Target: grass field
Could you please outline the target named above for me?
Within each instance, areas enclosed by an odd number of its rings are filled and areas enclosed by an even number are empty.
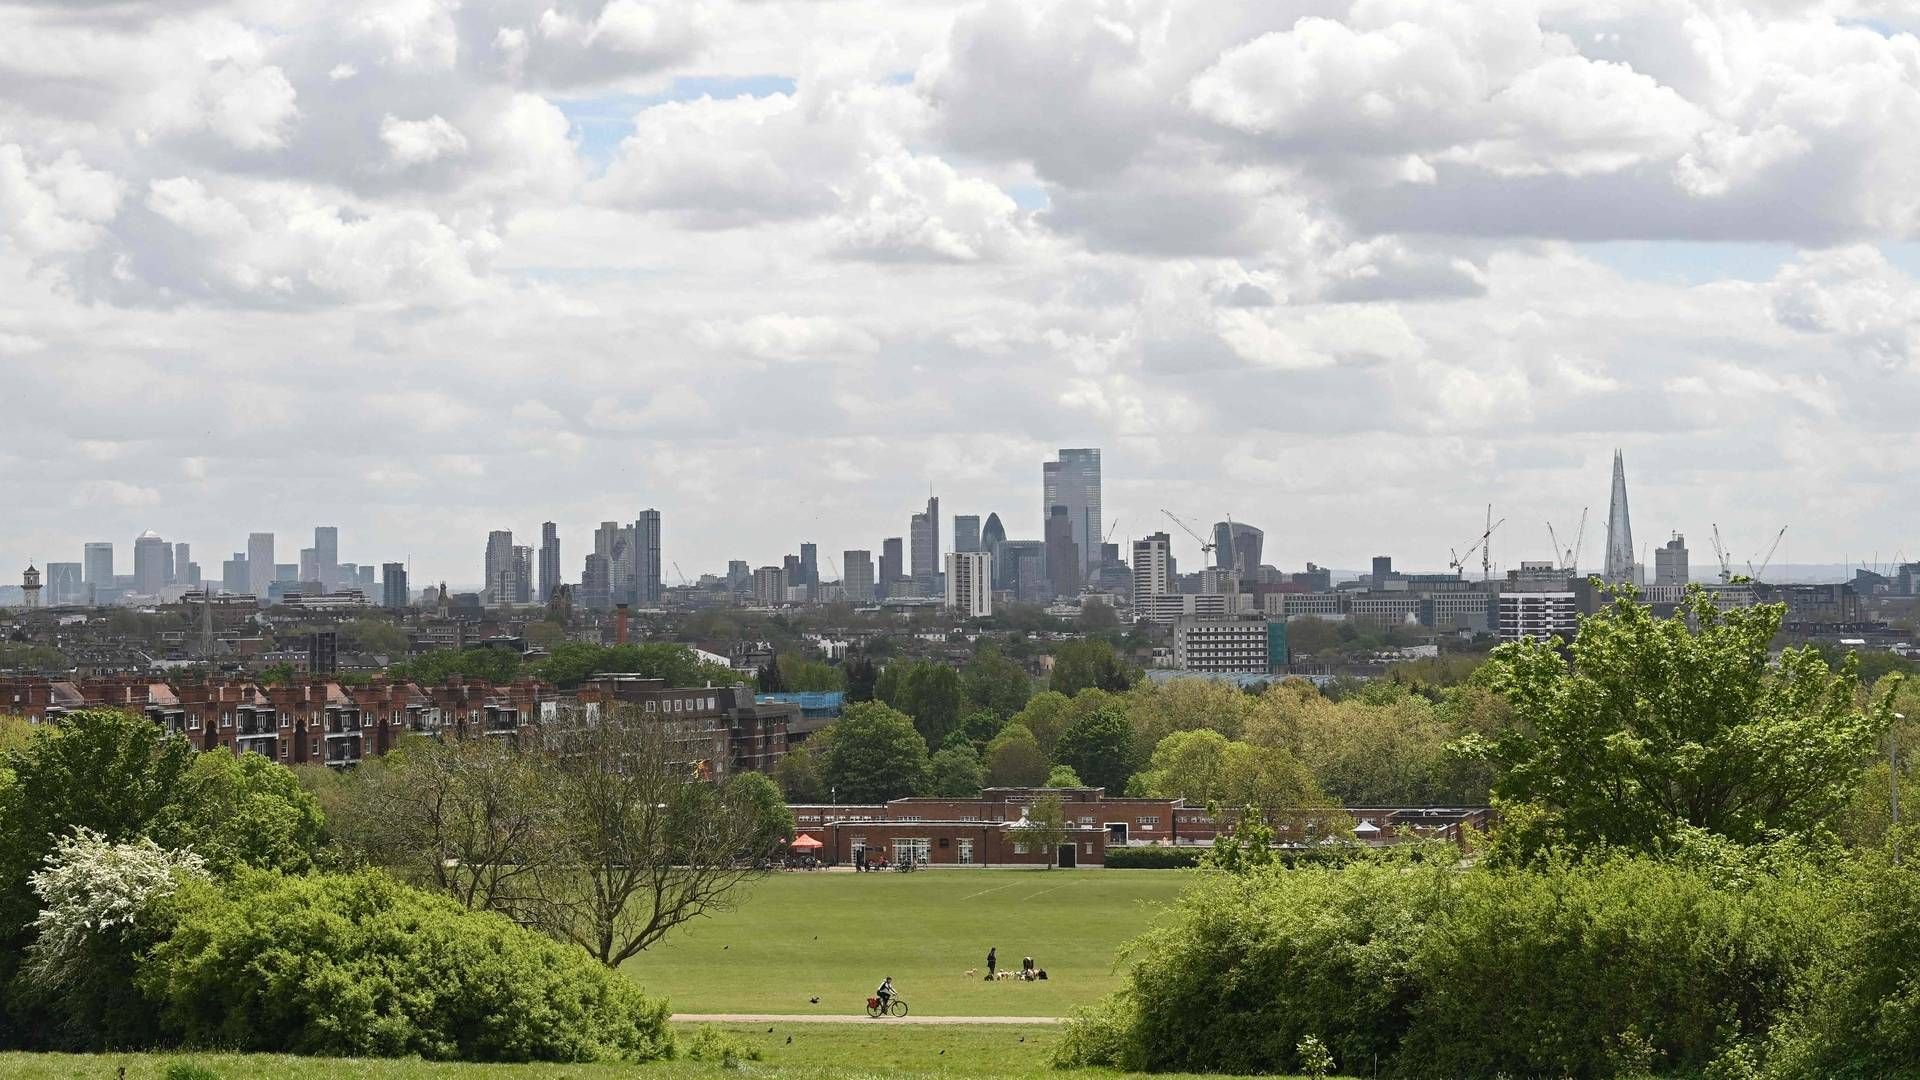
[[[651,993],[666,995],[676,1013],[749,1013],[858,1015],[873,988],[888,974],[916,1015],[1063,1016],[1075,1006],[1094,1001],[1119,984],[1114,965],[1117,948],[1146,929],[1184,886],[1187,875],[1171,871],[1010,869],[937,871],[911,874],[784,873],[762,880],[736,910],[689,923],[622,969]],[[1049,974],[1048,982],[983,982],[988,946],[997,946],[1002,968],[1019,969],[1021,956],[1032,955]]]
[[[764,1025],[716,1025],[738,1037],[761,1056],[733,1071],[709,1062],[673,1061],[644,1065],[477,1065],[397,1060],[304,1058],[274,1055],[156,1054],[57,1055],[0,1053],[0,1075],[12,1080],[116,1080],[124,1066],[126,1080],[165,1080],[168,1066],[186,1062],[206,1068],[219,1080],[614,1080],[692,1080],[711,1077],[753,1077],[768,1080],[817,1080],[957,1077],[972,1080],[1081,1080],[1122,1075],[1098,1071],[1058,1072],[1047,1067],[1046,1046],[1059,1033],[1050,1027],[887,1027],[877,1024],[795,1025],[769,1033]],[[1179,1080],[1170,1074],[1159,1074],[1153,1080]]]

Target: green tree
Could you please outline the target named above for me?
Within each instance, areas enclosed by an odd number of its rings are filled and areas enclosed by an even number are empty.
[[[879,670],[871,658],[865,653],[849,655],[843,666],[846,685],[846,700],[850,702],[872,701],[875,697],[875,685],[879,675]]]
[[[747,849],[743,854],[753,858],[772,858],[784,855],[795,836],[795,818],[782,795],[781,790],[772,779],[758,772],[742,771],[729,778],[725,784],[726,798],[738,805],[749,807],[755,826],[747,838]]]
[[[1119,620],[1111,605],[1100,599],[1088,599],[1083,602],[1075,622],[1080,631],[1090,633],[1111,630],[1118,627]]]
[[[1030,806],[1024,824],[1017,834],[1017,842],[1024,843],[1037,852],[1044,855],[1046,868],[1051,869],[1056,865],[1060,846],[1067,843],[1070,836],[1062,798],[1056,794],[1049,794],[1036,799]]]
[[[167,805],[147,830],[164,847],[190,849],[204,858],[209,871],[228,877],[244,866],[299,874],[310,870],[325,835],[326,822],[317,799],[301,785],[294,772],[262,755],[251,753],[237,755],[218,751],[197,754],[177,785]]]
[[[1059,737],[1073,719],[1074,699],[1052,689],[1033,696],[1021,710],[1012,717],[1010,721],[1028,729],[1043,751],[1050,754]]]
[[[296,679],[297,673],[291,664],[282,662],[268,665],[262,668],[257,674],[256,679],[262,685],[271,687],[288,685]]]
[[[427,685],[439,685],[456,676],[483,680],[496,685],[511,683],[520,675],[522,664],[522,655],[505,647],[479,647],[461,650],[436,650],[388,667],[388,675],[398,681],[409,681]]]
[[[821,692],[844,691],[845,683],[841,670],[821,661],[808,659],[795,653],[782,653],[777,660],[782,681],[790,692]]]
[[[1044,783],[1049,773],[1049,761],[1030,731],[1017,723],[1009,723],[989,745],[986,757],[987,783],[996,787],[1034,787]]]
[[[1006,656],[997,645],[989,643],[981,646],[963,668],[960,678],[965,701],[971,707],[990,712],[1003,722],[1022,709],[1032,696],[1032,679],[1021,665]]]
[[[1114,793],[1123,792],[1134,767],[1132,743],[1133,730],[1123,710],[1115,705],[1108,705],[1078,719],[1064,732],[1055,748],[1055,761],[1070,766],[1089,786],[1102,787]]]
[[[783,693],[788,691],[783,672],[777,657],[757,669],[756,682],[759,690],[768,693]]]
[[[970,744],[963,743],[956,745],[948,745],[933,755],[930,761],[928,793],[934,796],[952,798],[974,798],[979,795],[985,780],[985,772],[979,754]]]
[[[1064,789],[1085,787],[1084,783],[1075,771],[1071,767],[1064,765],[1056,765],[1050,770],[1045,786],[1049,788],[1057,788]]]
[[[1135,778],[1145,796],[1186,799],[1190,805],[1253,805],[1265,808],[1295,808],[1323,806],[1328,802],[1306,767],[1284,749],[1231,741],[1213,730],[1198,730],[1170,733],[1155,747],[1146,769]]]
[[[1050,689],[1071,696],[1089,688],[1095,688],[1120,693],[1130,688],[1137,674],[1118,657],[1111,643],[1096,638],[1063,643],[1054,651],[1054,664],[1050,681]]]
[[[1619,595],[1599,614],[1583,619],[1567,660],[1548,642],[1521,642],[1500,646],[1489,663],[1491,680],[1512,703],[1514,724],[1496,737],[1463,739],[1462,751],[1490,760],[1503,770],[1494,790],[1505,800],[1535,806],[1531,830],[1510,832],[1511,850],[1523,855],[1565,845],[1578,849],[1603,845],[1658,851],[1689,831],[1705,831],[1747,845],[1775,836],[1808,836],[1847,803],[1860,781],[1860,767],[1891,720],[1888,694],[1870,711],[1856,704],[1857,682],[1851,661],[1835,674],[1813,649],[1788,649],[1770,664],[1769,647],[1785,612],[1779,604],[1720,613],[1702,589],[1694,587],[1673,618],[1659,619],[1629,596]]]
[[[1275,832],[1267,822],[1261,808],[1249,803],[1242,809],[1230,829],[1216,838],[1213,846],[1205,858],[1205,865],[1230,873],[1245,874],[1274,865],[1276,858],[1274,847]]]
[[[1006,721],[988,710],[978,709],[968,713],[961,718],[958,728],[949,735],[949,742],[956,737],[962,738],[979,750],[991,741],[1005,725]]]
[[[961,682],[957,672],[946,665],[928,661],[890,664],[882,673],[876,687],[876,697],[892,707],[909,715],[931,749],[944,745],[947,735],[958,726],[961,704]]]
[[[836,802],[876,803],[920,792],[925,785],[928,762],[927,744],[908,716],[877,701],[847,705],[841,718],[830,728],[830,741],[822,772]]]
[[[791,749],[774,765],[773,776],[787,800],[792,803],[815,803],[825,801],[828,793],[815,755],[809,745],[802,745]]]
[[[384,654],[391,656],[405,656],[410,643],[404,630],[392,623],[381,619],[366,618],[348,621],[341,628],[342,641],[351,651]]]

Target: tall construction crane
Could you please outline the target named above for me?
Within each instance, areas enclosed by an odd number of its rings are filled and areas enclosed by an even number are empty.
[[[1761,575],[1765,572],[1787,529],[1784,524],[1774,538],[1772,543],[1763,556],[1757,570],[1750,559],[1747,564],[1749,572],[1749,577],[1756,581],[1760,580]]]
[[[1462,572],[1467,560],[1478,550],[1482,555],[1483,579],[1490,579],[1491,566],[1489,541],[1493,532],[1504,523],[1504,518],[1497,522],[1491,518],[1491,504],[1487,510],[1487,520],[1483,532],[1463,551],[1450,551],[1449,567],[1457,573]]]
[[[1162,508],[1161,512],[1200,544],[1203,557],[1213,552],[1217,548],[1215,544],[1206,540],[1185,522],[1168,510]]]
[[[681,569],[677,561],[673,561],[672,564],[679,579],[683,587],[688,587],[692,584]]]
[[[1711,537],[1713,549],[1720,567],[1719,578],[1722,584],[1730,583],[1732,575],[1730,559],[1722,541],[1718,527],[1716,523],[1712,525]]]
[[[845,580],[843,572],[837,562],[830,554],[825,556],[836,578],[844,583]]]
[[[1583,546],[1584,534],[1589,508],[1583,507],[1575,542],[1572,548],[1562,548],[1551,522],[1547,523],[1555,557],[1560,563],[1562,569],[1577,572],[1580,551]]]

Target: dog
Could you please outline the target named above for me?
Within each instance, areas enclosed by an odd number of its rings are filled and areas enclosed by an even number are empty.
[[[1013,978],[1015,973],[1011,971],[1002,970],[995,974],[996,981],[1005,981]]]
[[[977,973],[977,969],[967,969],[965,972],[963,977],[970,979],[974,978]]]

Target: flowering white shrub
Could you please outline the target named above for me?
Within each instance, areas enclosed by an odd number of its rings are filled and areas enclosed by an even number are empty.
[[[202,858],[192,852],[167,850],[145,837],[126,843],[111,843],[98,831],[82,828],[58,841],[44,868],[28,878],[43,907],[32,923],[37,933],[27,966],[33,981],[50,990],[78,980],[90,963],[90,948],[104,934],[119,935],[136,922],[151,904],[174,893],[186,881],[208,877]]]

